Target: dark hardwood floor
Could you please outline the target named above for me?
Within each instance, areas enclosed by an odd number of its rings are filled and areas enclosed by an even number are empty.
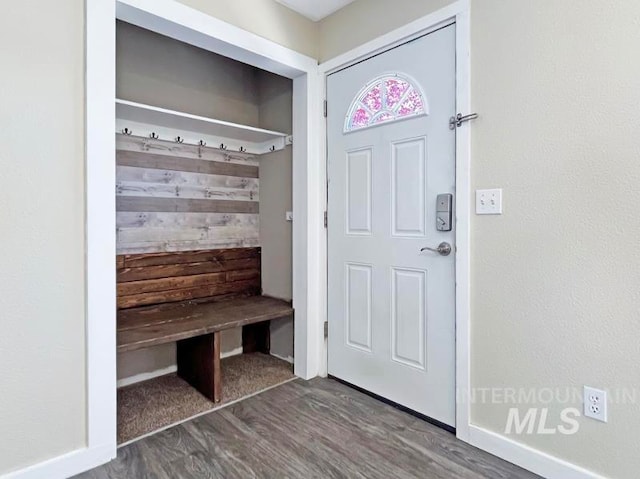
[[[169,479],[182,478],[415,478],[425,479],[532,478],[536,476],[457,440],[452,434],[330,379],[316,379],[308,382],[297,380],[120,448],[117,459],[106,465],[76,477],[84,479],[127,478]]]

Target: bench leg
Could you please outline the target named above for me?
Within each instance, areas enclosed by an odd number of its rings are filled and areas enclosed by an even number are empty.
[[[182,340],[177,342],[177,358],[178,376],[185,380],[202,394],[212,401],[217,403],[221,401],[222,392],[220,358],[220,332],[218,332]]]
[[[243,326],[242,333],[243,353],[247,353],[260,352],[266,354],[270,354],[270,321],[266,321],[258,323]]]

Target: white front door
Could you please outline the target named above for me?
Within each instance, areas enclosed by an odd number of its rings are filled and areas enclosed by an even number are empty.
[[[450,231],[436,215],[436,195],[455,193],[455,132],[449,129],[448,120],[455,112],[455,25],[451,25],[328,76],[327,86],[328,112],[328,252],[329,374],[451,426],[455,425],[455,280],[454,272],[455,238],[455,214]],[[453,247],[448,257],[432,251],[420,251],[424,247],[436,248],[443,241]]]

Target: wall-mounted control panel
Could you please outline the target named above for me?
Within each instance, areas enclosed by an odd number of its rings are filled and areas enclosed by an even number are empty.
[[[451,231],[452,229],[453,194],[438,194],[436,201],[436,229],[439,231]]]

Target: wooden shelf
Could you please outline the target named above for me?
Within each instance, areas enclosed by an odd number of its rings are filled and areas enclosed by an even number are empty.
[[[152,132],[157,134],[163,140],[173,140],[178,136],[184,139],[184,143],[197,144],[201,139],[206,142],[207,146],[218,147],[223,144],[231,151],[239,151],[243,147],[248,153],[261,154],[282,149],[286,144],[290,144],[290,137],[285,133],[273,131],[167,109],[121,99],[116,99],[117,132],[120,133],[125,127],[136,136],[148,137]]]

